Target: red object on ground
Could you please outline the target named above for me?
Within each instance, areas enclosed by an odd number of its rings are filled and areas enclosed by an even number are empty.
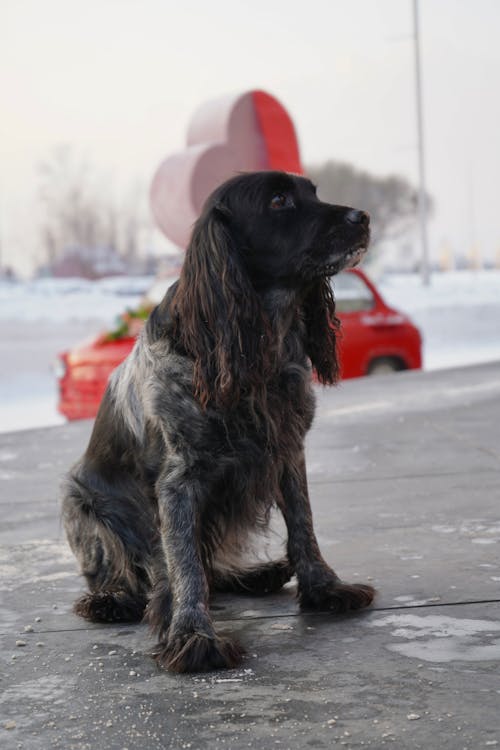
[[[353,269],[334,278],[333,283],[337,305],[338,316],[341,321],[341,331],[339,343],[339,353],[341,365],[341,377],[345,379],[411,369],[420,369],[422,365],[422,344],[420,332],[408,316],[386,304],[376,287],[366,274],[359,269]]]
[[[104,393],[110,374],[129,354],[135,342],[135,338],[128,337],[115,341],[107,341],[100,334],[96,339],[85,342],[66,352],[59,355],[61,364],[60,369],[62,373],[58,379],[59,389],[58,410],[70,420],[89,418],[95,416]]]
[[[386,304],[373,284],[362,271],[356,269],[341,274],[333,279],[338,312],[342,327],[342,334],[339,346],[343,379],[351,378],[379,372],[421,368],[421,341],[419,331],[406,316]],[[121,363],[132,349],[136,339],[129,337],[110,342],[99,336],[95,340],[77,347],[60,355],[63,373],[59,380],[60,396],[58,408],[68,419],[78,419],[94,417],[105,390],[109,376],[115,367]]]
[[[252,92],[252,96],[259,126],[264,142],[267,153],[268,169],[274,169],[303,175],[303,170],[301,165],[297,138],[293,122],[284,107],[273,97],[264,91],[258,90]]]
[[[297,138],[293,123],[284,106],[274,97],[263,91],[251,91],[234,96],[229,96],[203,103],[195,112],[189,125],[186,148],[167,157],[160,165],[153,178],[150,194],[151,207],[157,224],[165,235],[181,248],[185,248],[189,240],[193,224],[199,215],[206,198],[222,182],[240,172],[276,169],[298,173],[302,173]]]

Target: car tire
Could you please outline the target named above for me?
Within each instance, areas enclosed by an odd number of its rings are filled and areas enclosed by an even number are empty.
[[[373,375],[377,376],[384,375],[405,369],[403,364],[399,359],[388,357],[380,357],[371,362],[368,368],[368,375]]]

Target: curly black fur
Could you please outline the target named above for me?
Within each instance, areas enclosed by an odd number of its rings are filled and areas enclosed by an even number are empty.
[[[322,383],[334,383],[338,375],[335,307],[328,277],[359,260],[368,242],[368,217],[361,211],[319,202],[310,181],[275,171],[237,176],[214,191],[194,229],[180,277],[152,313],[131,355],[113,374],[96,419],[88,449],[67,477],[62,512],[69,542],[79,561],[90,591],[74,607],[79,615],[97,621],[137,620],[143,614],[160,641],[153,654],[161,666],[176,671],[195,671],[236,666],[243,655],[240,646],[216,633],[209,614],[209,592],[216,589],[255,593],[275,592],[296,573],[299,599],[302,607],[341,612],[369,605],[374,593],[370,586],[343,584],[322,559],[314,533],[306,479],[303,443],[314,416],[311,364]],[[272,563],[245,563],[250,534],[266,529],[273,506],[282,511],[288,530],[287,557]]]

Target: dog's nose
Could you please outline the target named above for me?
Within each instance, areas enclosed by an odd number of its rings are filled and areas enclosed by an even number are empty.
[[[361,210],[351,209],[346,215],[345,219],[348,223],[355,224],[360,224],[366,227],[369,223],[370,219],[369,214]]]

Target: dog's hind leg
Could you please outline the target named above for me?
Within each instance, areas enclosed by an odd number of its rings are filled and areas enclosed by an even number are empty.
[[[231,568],[225,569],[215,565],[212,576],[211,583],[214,590],[222,592],[232,592],[253,595],[264,595],[277,592],[290,580],[294,573],[292,566],[287,559],[257,564],[253,567],[238,569]]]
[[[142,621],[147,599],[136,592],[132,593],[123,588],[121,589],[100,591],[83,595],[74,604],[73,611],[78,615],[93,622],[138,622]]]
[[[145,561],[147,557],[147,546],[137,530],[134,538],[130,538],[130,528],[140,528],[137,523],[137,516],[127,499],[117,503],[116,498],[106,497],[93,491],[73,475],[68,482],[63,500],[63,519],[69,543],[79,562],[81,572],[86,580],[89,592],[78,599],[74,605],[75,614],[96,622],[141,621],[146,606],[149,584]]]

